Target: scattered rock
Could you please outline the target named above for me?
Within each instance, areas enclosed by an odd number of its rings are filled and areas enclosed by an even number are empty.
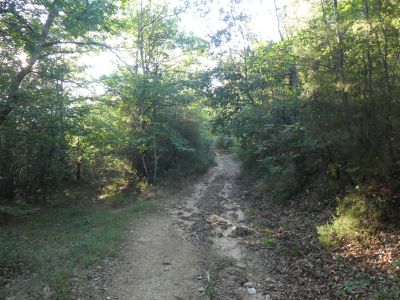
[[[50,286],[46,285],[43,289],[43,295],[44,299],[50,299],[53,293],[51,290]]]
[[[236,226],[236,227],[233,233],[232,232],[232,236],[236,236],[240,237],[241,236],[245,236],[249,235],[253,233],[253,231],[245,227],[241,226]]]
[[[251,295],[255,295],[257,292],[255,288],[251,287],[252,288],[247,288],[247,292]]]
[[[257,285],[253,282],[246,282],[244,285],[244,287],[249,288],[251,288]]]

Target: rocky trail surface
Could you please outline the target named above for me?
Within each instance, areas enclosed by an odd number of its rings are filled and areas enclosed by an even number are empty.
[[[257,233],[255,229],[246,224],[246,215],[239,200],[247,196],[238,183],[238,165],[229,154],[217,153],[215,165],[193,185],[188,186],[177,193],[164,199],[158,211],[134,223],[128,235],[121,257],[103,277],[105,278],[97,289],[102,299],[139,299],[143,300],[196,299],[271,299],[271,297],[262,285],[275,283],[273,278],[269,277],[263,269],[265,264],[251,248],[250,241]]]

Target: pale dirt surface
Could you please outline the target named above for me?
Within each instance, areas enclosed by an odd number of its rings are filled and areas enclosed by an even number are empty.
[[[256,234],[255,230],[246,225],[246,216],[237,199],[243,191],[237,185],[238,165],[229,154],[217,153],[215,165],[193,185],[188,186],[174,195],[165,196],[158,211],[134,223],[127,235],[126,242],[120,259],[103,275],[106,279],[102,280],[101,287],[97,287],[100,294],[94,298],[113,299],[141,299],[145,300],[194,299],[208,299],[204,291],[208,286],[214,299],[272,299],[263,289],[262,283],[275,281],[265,273],[263,267],[264,261],[246,245],[246,237]]]

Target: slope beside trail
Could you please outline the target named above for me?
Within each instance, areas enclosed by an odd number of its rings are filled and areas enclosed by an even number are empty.
[[[244,237],[252,234],[253,228],[247,227],[245,214],[236,200],[238,196],[236,181],[238,177],[238,163],[228,154],[216,152],[216,164],[193,185],[186,186],[184,189],[173,195],[166,196],[157,212],[133,223],[128,235],[121,257],[106,275],[107,279],[101,288],[103,299],[149,299],[153,300],[200,299],[270,299],[258,283],[274,280],[265,274],[262,268],[263,262],[246,247]]]

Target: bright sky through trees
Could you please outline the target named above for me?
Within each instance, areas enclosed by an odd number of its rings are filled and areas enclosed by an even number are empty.
[[[276,18],[274,4],[273,0],[243,0],[239,7],[252,18],[248,24],[248,30],[252,32],[258,39],[279,41],[278,23]],[[219,12],[220,8],[227,8],[230,0],[221,0],[219,1],[210,1],[209,6],[210,13],[205,17],[201,16],[195,7],[189,8],[181,17],[181,26],[183,30],[194,33],[197,36],[207,39],[209,35],[214,33],[224,25]],[[115,71],[118,60],[112,52],[103,52],[96,55],[92,55],[82,56],[81,63],[87,66],[86,74],[93,78],[97,78],[105,74],[109,74]],[[183,2],[180,0],[170,0],[171,7],[178,6]],[[284,2],[280,1],[281,5]]]

